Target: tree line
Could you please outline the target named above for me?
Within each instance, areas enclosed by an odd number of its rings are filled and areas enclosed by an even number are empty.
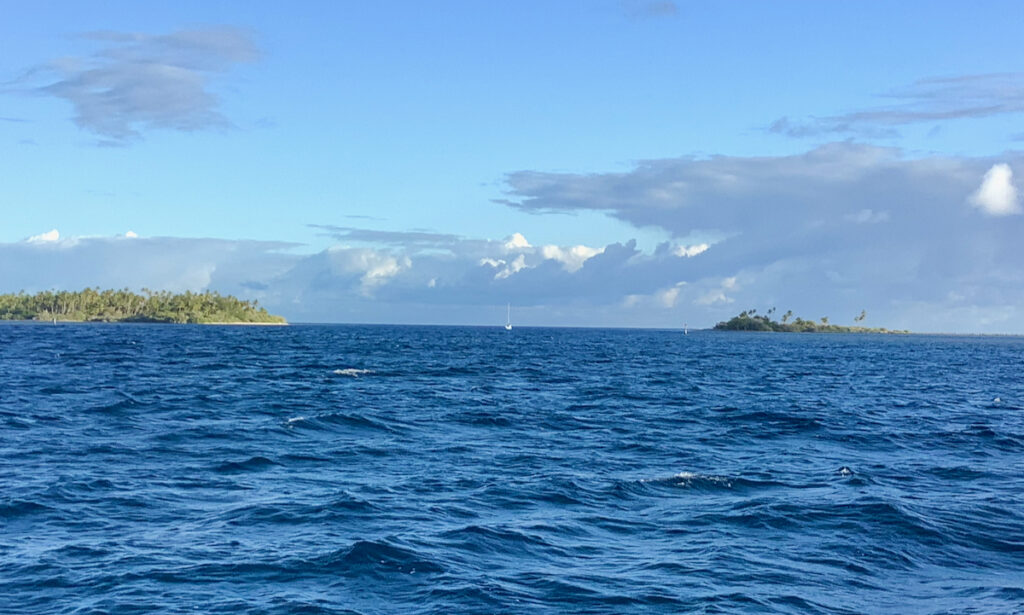
[[[787,311],[777,322],[773,317],[776,311],[774,307],[763,314],[758,314],[756,308],[744,311],[727,321],[719,322],[713,329],[718,330],[743,331],[800,332],[856,332],[861,333],[868,332],[887,333],[902,332],[906,331],[893,331],[883,328],[873,328],[861,326],[846,326],[831,324],[828,316],[822,317],[818,321],[806,320],[800,317],[794,318],[792,310]],[[853,318],[854,322],[859,323],[863,322],[867,316],[866,311],[862,310],[859,315]]]
[[[111,289],[87,288],[80,291],[44,291],[37,293],[0,294],[0,320],[50,320],[96,322],[212,323],[285,323],[284,318],[270,314],[256,302],[223,295],[213,291],[176,293],[144,289],[138,294],[127,289],[115,290]]]

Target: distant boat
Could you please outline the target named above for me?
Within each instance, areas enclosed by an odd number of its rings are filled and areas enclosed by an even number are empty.
[[[510,302],[507,307],[507,319],[506,323],[503,327],[507,330],[511,330],[512,328],[511,322],[510,319]]]
[[[688,335],[688,329],[686,323],[684,323],[684,335]]]

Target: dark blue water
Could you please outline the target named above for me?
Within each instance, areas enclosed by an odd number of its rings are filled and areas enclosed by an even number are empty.
[[[1024,613],[1024,338],[907,337],[602,330],[327,326],[260,328],[124,325],[4,325],[0,327],[0,613]]]

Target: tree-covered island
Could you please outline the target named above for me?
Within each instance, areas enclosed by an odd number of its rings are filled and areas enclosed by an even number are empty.
[[[803,332],[834,333],[910,333],[904,330],[891,330],[883,328],[871,328],[858,325],[850,326],[831,324],[828,317],[823,317],[818,321],[805,320],[799,317],[793,318],[793,311],[787,311],[778,322],[772,318],[776,310],[772,307],[764,314],[757,314],[757,310],[753,309],[745,311],[727,321],[720,322],[712,329],[724,331]],[[862,311],[853,321],[858,323],[863,322],[866,317],[866,311]]]
[[[0,320],[20,320],[94,322],[137,322],[193,324],[287,324],[283,317],[270,314],[255,301],[248,301],[210,291],[199,293],[142,290],[142,295],[127,290],[104,290],[88,288],[81,291],[45,291],[34,294],[0,294]]]

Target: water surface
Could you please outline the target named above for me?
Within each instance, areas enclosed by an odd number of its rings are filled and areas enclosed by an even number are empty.
[[[238,327],[6,324],[0,335],[0,613],[1024,613],[1024,338],[723,333],[665,331],[344,326]]]

